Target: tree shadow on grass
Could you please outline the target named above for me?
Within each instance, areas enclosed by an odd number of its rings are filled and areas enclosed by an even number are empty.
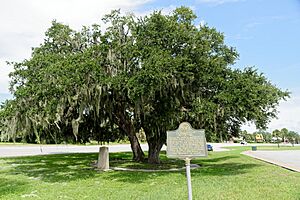
[[[191,171],[194,177],[204,176],[233,176],[241,174],[247,173],[248,170],[256,167],[260,167],[262,165],[250,163],[243,163],[243,161],[239,159],[241,157],[238,155],[230,155],[226,156],[222,156],[210,158],[204,158],[200,159],[192,160],[191,164],[196,164],[201,167]],[[167,176],[171,174],[181,174],[182,176],[186,176],[185,170],[180,171],[159,172],[131,172],[121,171],[107,174],[108,178],[119,181],[133,183],[140,183],[148,179],[154,178],[160,176]],[[163,161],[167,158],[163,152],[161,155],[161,160]],[[177,159],[175,160],[181,162],[181,167],[185,166],[184,161],[183,161]]]
[[[102,178],[125,182],[138,183],[159,176],[166,176],[171,174],[169,173],[180,173],[185,176],[185,171],[169,172],[141,172],[119,171],[113,171],[100,173],[92,167],[92,162],[97,160],[98,154],[96,153],[86,153],[82,154],[64,154],[54,155],[36,156],[13,158],[8,158],[4,159],[6,163],[11,166],[11,170],[5,173],[12,174],[20,174],[25,175],[32,179],[38,179],[47,182],[65,182],[90,178],[97,176]],[[193,160],[192,163],[200,165],[201,167],[192,171],[193,175],[222,176],[236,175],[246,173],[248,169],[259,166],[258,164],[243,163],[239,158],[239,156],[224,156]],[[126,153],[110,153],[110,166],[114,167],[125,166],[132,168],[143,168],[154,167],[144,163],[135,163],[131,161],[132,155],[131,151]],[[161,160],[171,166],[179,168],[184,166],[184,161],[176,159],[168,159],[163,151],[161,155]],[[161,168],[156,166],[157,170]]]
[[[163,170],[175,168],[180,168],[184,167],[184,162],[183,160],[175,159],[168,159],[163,151],[160,155],[160,164],[150,164],[146,161],[142,163],[143,162],[136,162],[131,160],[132,156],[133,155],[128,153],[124,153],[121,155],[118,154],[114,155],[114,154],[110,156],[110,166],[113,167],[123,168],[136,169],[142,169],[159,170]]]
[[[216,164],[217,163],[209,164],[203,164],[198,168],[190,171],[193,175],[193,177],[208,176],[234,176],[242,174],[247,173],[248,170],[252,168],[258,167],[261,165],[257,164],[247,164],[231,162],[230,163],[226,163]],[[148,179],[153,179],[160,176],[168,176],[171,174],[181,174],[182,176],[186,176],[186,174],[185,169],[181,171],[159,172],[134,172],[120,171],[112,173],[107,173],[107,178],[117,181],[119,181],[131,183],[141,183]]]
[[[212,163],[221,162],[225,162],[227,160],[239,158],[240,157],[235,155],[231,155],[229,156],[222,156],[214,158],[207,157],[207,158],[200,159],[195,160],[197,162],[199,160],[201,160],[199,161],[203,164]]]
[[[7,174],[20,174],[28,176],[30,178],[42,180],[46,182],[62,182],[71,181],[79,179],[83,179],[93,177],[96,173],[91,167],[91,161],[97,159],[97,154],[92,154],[89,153],[85,154],[73,154],[37,156],[24,157],[12,158],[6,158],[6,164],[11,165],[11,170]]]
[[[230,155],[228,156],[223,156],[212,158],[199,159],[195,160],[195,164],[201,165],[201,168],[195,170],[194,174],[196,174],[208,176],[229,176],[242,174],[247,173],[248,170],[254,168],[262,166],[259,164],[250,163],[246,163],[242,160],[240,159],[240,155]]]
[[[204,164],[201,168],[194,171],[193,174],[197,176],[197,175],[202,176],[231,176],[243,174],[247,173],[248,170],[252,168],[259,167],[261,166],[258,164],[248,164],[231,162],[230,163],[212,164]]]
[[[14,175],[24,175],[32,179],[41,180],[47,182],[65,182],[90,178],[97,176],[101,178],[109,178],[115,180],[120,180],[132,182],[141,182],[148,178],[153,177],[155,173],[118,171],[102,172],[97,171],[93,165],[93,164],[98,158],[98,153],[85,153],[81,154],[60,154],[54,155],[32,156],[24,157],[4,158],[5,164],[10,166],[10,170],[5,174]],[[110,167],[116,167],[141,168],[146,169],[153,166],[146,163],[138,163],[131,161],[132,155],[131,151],[122,153],[110,153]],[[183,161],[173,159],[168,161],[168,166],[178,166],[178,162],[182,163],[183,167]],[[157,175],[161,176],[169,173],[158,173]],[[166,161],[164,154],[163,156],[162,163]],[[159,165],[154,167],[160,169]],[[160,165],[164,167],[164,164]]]
[[[36,179],[41,180],[47,182],[65,182],[72,181],[80,179],[85,179],[97,176],[105,177],[107,173],[101,173],[94,168],[93,164],[96,160],[97,162],[98,154],[96,153],[76,153],[72,154],[58,154],[54,155],[32,156],[25,157],[5,158],[3,160],[5,164],[10,166],[10,170],[4,174],[15,175],[19,175],[19,174],[27,176],[31,179]],[[142,163],[136,163],[131,161],[132,156],[132,152],[127,152],[123,153],[110,153],[110,160],[111,166],[117,166],[123,163],[128,163],[134,165],[139,165]]]

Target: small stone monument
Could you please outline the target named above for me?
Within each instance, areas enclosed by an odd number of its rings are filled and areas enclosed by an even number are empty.
[[[186,171],[188,191],[188,200],[192,200],[192,187],[191,183],[190,164],[190,159],[198,157],[207,156],[207,148],[205,135],[204,130],[197,130],[192,128],[188,122],[184,122],[180,124],[178,129],[173,131],[167,131],[167,157],[173,158],[177,158],[185,160],[186,164]]]
[[[102,171],[106,171],[109,170],[109,152],[108,147],[107,147],[103,146],[105,147],[100,147],[99,149],[99,153],[97,165],[97,168]]]

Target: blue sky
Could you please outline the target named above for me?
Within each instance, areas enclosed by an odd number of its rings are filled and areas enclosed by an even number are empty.
[[[300,1],[294,0],[236,0],[195,0],[193,1],[155,1],[144,7],[147,9],[155,9],[165,7],[185,5],[191,7],[196,13],[198,17],[196,24],[202,21],[206,22],[209,26],[213,26],[226,35],[226,44],[236,47],[240,55],[240,59],[235,66],[241,67],[248,66],[255,66],[269,78],[274,83],[282,88],[295,89],[299,89],[300,85],[300,79],[298,76],[300,69]]]
[[[31,48],[42,42],[46,30],[50,25],[51,20],[56,19],[60,22],[66,23],[75,29],[79,29],[83,25],[88,25],[99,22],[102,16],[112,9],[120,8],[125,12],[133,12],[139,15],[145,15],[154,10],[163,10],[166,14],[175,8],[183,5],[192,8],[198,17],[194,24],[206,23],[225,34],[226,44],[237,48],[240,55],[235,67],[242,68],[246,66],[254,66],[272,82],[282,89],[286,89],[292,92],[291,98],[286,102],[280,103],[278,119],[271,122],[269,130],[286,128],[300,132],[300,120],[297,119],[300,114],[300,72],[300,0],[193,0],[177,1],[167,0],[163,1],[159,0],[100,0],[73,0],[71,5],[69,0],[9,0],[1,3],[0,12],[0,93],[8,93],[8,74],[12,69],[6,66],[5,61],[18,61],[30,56]],[[254,131],[253,127],[249,126],[247,130]]]

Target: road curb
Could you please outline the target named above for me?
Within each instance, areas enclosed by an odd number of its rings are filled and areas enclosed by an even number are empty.
[[[276,161],[266,158],[261,157],[258,155],[254,155],[256,154],[252,151],[247,151],[240,153],[247,156],[249,156],[258,160],[266,162],[271,164],[276,165],[289,170],[296,172],[300,172],[300,168],[284,163]]]

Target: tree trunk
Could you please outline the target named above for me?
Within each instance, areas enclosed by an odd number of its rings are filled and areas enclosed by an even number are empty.
[[[151,121],[151,119],[145,120],[145,118],[141,118],[141,124],[146,136],[146,138],[148,145],[148,163],[151,164],[159,164],[160,162],[159,154],[162,147],[166,140],[166,131],[164,127],[160,127],[156,124]],[[142,112],[141,116],[144,116]]]
[[[131,147],[133,154],[133,160],[139,162],[143,162],[145,158],[145,156],[135,132],[134,125],[133,125],[131,120],[124,115],[123,113],[119,112],[115,116],[116,123],[117,123],[119,127],[123,130],[128,137],[131,145]]]
[[[143,162],[145,158],[144,152],[143,151],[138,140],[138,139],[135,134],[129,134],[128,136],[131,146],[131,147],[133,154],[133,160],[139,162]]]
[[[158,164],[160,163],[160,159],[159,157],[160,151],[163,145],[164,144],[159,141],[154,141],[156,142],[152,141],[153,142],[149,141],[148,142],[149,149],[148,154],[148,163],[153,164]]]
[[[217,136],[217,131],[218,133],[217,128],[217,116],[215,113],[214,118],[214,131]],[[222,143],[223,143],[223,139],[221,131],[219,131],[220,141]]]

